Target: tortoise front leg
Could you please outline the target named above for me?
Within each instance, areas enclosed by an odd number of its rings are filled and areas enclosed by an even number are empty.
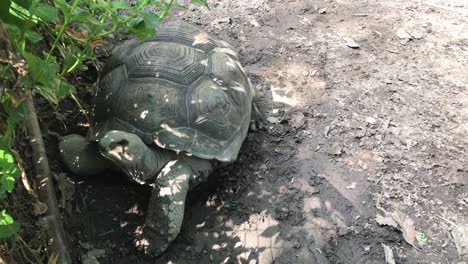
[[[171,242],[176,238],[180,231],[182,225],[184,214],[186,196],[189,188],[189,182],[194,173],[190,166],[186,162],[179,160],[173,160],[166,165],[159,174],[156,180],[156,185],[152,192],[147,211],[145,226],[143,227],[142,238],[137,241],[137,246],[147,254],[158,255],[167,249]]]
[[[250,130],[252,131],[256,131],[263,128],[263,119],[264,119],[262,114],[259,110],[255,102],[252,102],[251,116],[250,125]]]

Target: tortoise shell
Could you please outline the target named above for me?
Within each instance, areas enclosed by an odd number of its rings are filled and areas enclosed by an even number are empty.
[[[88,137],[91,141],[99,141],[109,130],[120,130],[137,134],[148,145],[155,143],[159,147],[179,152],[186,152],[197,157],[228,162],[235,160],[249,127],[254,89],[239,62],[238,56],[231,45],[221,40],[217,40],[199,28],[183,22],[171,22],[158,27],[155,36],[141,42],[135,39],[127,41],[115,48],[103,71],[93,108],[91,128]]]

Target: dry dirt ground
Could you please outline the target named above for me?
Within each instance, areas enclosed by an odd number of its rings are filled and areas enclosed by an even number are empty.
[[[468,140],[468,3],[463,0],[378,0],[359,1],[355,0],[258,0],[216,1],[209,1],[210,9],[194,8],[177,11],[176,15],[231,43],[239,53],[243,64],[258,92],[257,102],[264,117],[264,128],[250,133],[236,163],[215,173],[209,182],[191,193],[182,232],[166,253],[155,260],[144,257],[134,249],[134,230],[142,223],[149,189],[118,180],[118,175],[108,175],[98,179],[75,179],[75,196],[66,222],[76,263],[358,263],[386,263],[391,263],[390,250],[397,263],[465,263],[462,254],[468,250],[462,238],[464,225],[468,225],[468,154],[466,150]]]

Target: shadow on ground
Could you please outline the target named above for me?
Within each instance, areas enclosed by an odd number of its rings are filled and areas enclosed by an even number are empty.
[[[92,256],[101,248],[106,253],[97,257],[101,263],[255,263],[334,263],[357,263],[365,259],[379,263],[383,258],[382,241],[399,243],[400,239],[396,233],[376,226],[366,226],[375,215],[370,197],[366,190],[366,177],[338,164],[332,157],[341,154],[317,152],[320,147],[331,147],[322,132],[324,128],[317,125],[323,116],[315,110],[333,108],[334,101],[326,101],[323,97],[306,92],[296,93],[297,86],[290,76],[310,64],[306,61],[286,62],[278,61],[273,64],[272,69],[283,62],[288,64],[283,76],[274,82],[263,79],[260,75],[251,74],[252,81],[259,89],[258,102],[263,113],[275,112],[275,116],[265,116],[264,128],[248,135],[237,162],[214,173],[209,180],[189,193],[184,223],[180,234],[167,251],[155,260],[144,256],[135,249],[135,230],[142,225],[151,188],[130,184],[120,175],[112,173],[93,179],[75,179],[75,195],[73,212],[67,219],[67,228],[76,249],[74,258],[83,260]],[[319,95],[327,84],[319,77],[309,77],[301,84]],[[354,243],[356,236],[361,236],[360,242],[367,241],[368,245]],[[269,71],[264,67],[257,67],[256,71]],[[359,183],[348,187],[349,182]],[[311,95],[301,99],[301,94]]]

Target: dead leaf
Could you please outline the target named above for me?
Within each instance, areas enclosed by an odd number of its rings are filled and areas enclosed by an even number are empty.
[[[70,35],[76,38],[83,39],[88,37],[88,32],[77,32],[72,29],[73,28],[68,27],[65,31]]]
[[[25,188],[29,194],[35,195],[35,193],[33,189],[31,187],[27,178],[24,167],[24,163],[21,157],[17,151],[12,149],[11,151],[13,154],[20,170],[21,172],[21,176],[22,182]]]
[[[431,7],[427,9],[424,13],[429,14],[436,14],[440,13],[440,10],[438,10],[434,8]]]
[[[49,257],[48,264],[57,264],[59,259],[59,255],[58,253],[54,253]]]
[[[0,61],[5,63],[10,64],[17,74],[24,76],[27,74],[27,69],[25,60],[23,59],[15,53],[11,46],[9,33],[6,27],[2,21],[0,21]]]
[[[414,243],[416,235],[416,231],[414,226],[414,222],[410,217],[405,214],[397,211],[392,214],[393,218],[398,224],[403,234],[403,237],[407,243],[408,242],[410,245],[414,246]]]
[[[396,264],[391,247],[387,246],[387,245],[382,243],[382,248],[383,246],[385,256],[385,260],[387,264]]]
[[[468,226],[460,226],[456,225],[451,231],[452,236],[454,240],[456,247],[458,251],[461,256],[468,255]]]
[[[70,183],[67,178],[65,173],[59,173],[61,174],[56,174],[55,177],[58,183],[58,189],[61,195],[60,198],[59,203],[59,207],[63,208],[69,213],[71,213],[72,209],[71,201],[73,200],[73,196],[75,191],[74,188],[73,184]]]
[[[99,39],[95,39],[91,40],[90,45],[94,48],[102,44],[103,42],[103,41],[100,37]]]
[[[33,211],[35,216],[38,216],[43,214],[48,210],[48,206],[44,203],[43,203],[38,200],[34,203],[33,204]]]
[[[398,225],[392,217],[386,216],[377,215],[376,218],[376,222],[380,225],[384,225],[391,226],[395,228],[398,228]]]
[[[291,116],[291,117],[289,121],[290,125],[294,128],[300,128],[304,126],[307,120],[303,113],[297,112]]]

